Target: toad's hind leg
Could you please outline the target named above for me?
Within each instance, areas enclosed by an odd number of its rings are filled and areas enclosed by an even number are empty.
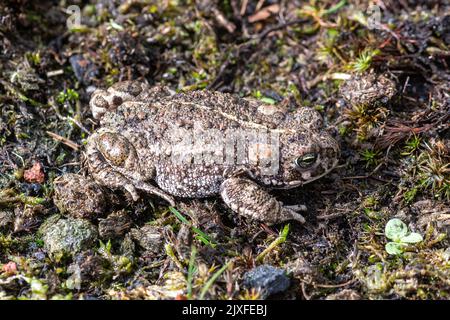
[[[285,206],[261,187],[249,179],[233,177],[225,180],[222,184],[220,189],[220,193],[223,200],[233,211],[244,216],[269,224],[269,225],[283,222],[289,220],[296,220],[304,224],[305,218],[296,211],[303,211],[307,208],[304,206]]]

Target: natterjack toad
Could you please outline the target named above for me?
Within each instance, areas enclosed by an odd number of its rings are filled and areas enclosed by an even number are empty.
[[[202,198],[219,195],[234,212],[270,224],[277,223],[292,219],[304,222],[304,218],[297,212],[306,209],[303,205],[285,206],[268,193],[267,189],[278,188],[285,189],[294,188],[322,177],[335,167],[338,161],[339,145],[323,128],[322,119],[316,111],[308,108],[299,108],[292,113],[280,106],[265,104],[240,98],[234,95],[208,91],[198,91],[176,94],[165,87],[152,87],[140,82],[128,81],[115,84],[107,90],[96,90],[91,97],[90,105],[95,118],[100,120],[101,127],[87,140],[86,156],[89,172],[98,184],[113,188],[125,188],[135,200],[139,197],[138,191],[159,196],[174,205],[174,198]]]

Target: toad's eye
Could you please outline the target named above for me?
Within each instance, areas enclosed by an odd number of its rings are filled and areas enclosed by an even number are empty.
[[[118,134],[110,133],[103,133],[99,138],[98,143],[98,147],[103,156],[113,164],[116,166],[122,165],[129,155],[130,150],[129,147],[129,142],[122,136]]]
[[[296,167],[300,168],[302,169],[307,168],[314,164],[317,158],[317,154],[313,153],[309,153],[297,158],[296,158],[294,162]]]

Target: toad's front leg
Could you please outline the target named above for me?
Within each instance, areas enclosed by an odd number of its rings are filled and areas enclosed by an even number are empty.
[[[283,222],[289,220],[296,220],[302,223],[305,223],[305,218],[296,211],[306,211],[306,206],[285,206],[279,201],[260,186],[249,179],[233,177],[225,180],[222,184],[220,189],[220,193],[223,200],[233,211],[244,216],[266,223],[270,225]]]

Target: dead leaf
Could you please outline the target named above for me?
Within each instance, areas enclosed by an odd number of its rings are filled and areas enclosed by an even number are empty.
[[[264,20],[268,18],[272,15],[278,13],[280,8],[278,4],[274,4],[263,8],[254,14],[248,17],[248,21],[251,23],[252,23]]]

